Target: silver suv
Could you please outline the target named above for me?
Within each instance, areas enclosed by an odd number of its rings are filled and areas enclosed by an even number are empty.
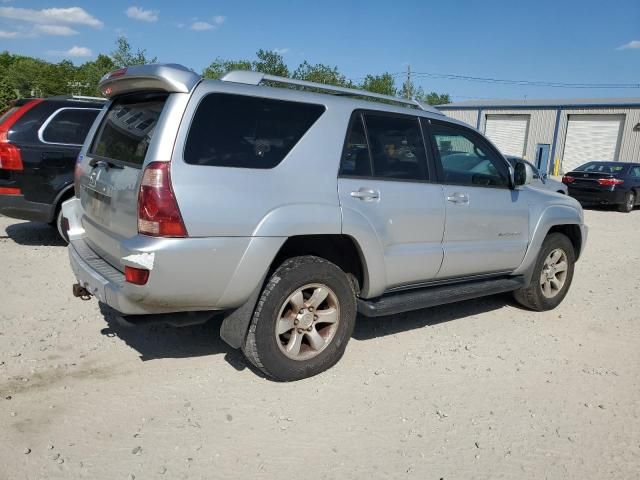
[[[283,381],[301,379],[326,370],[339,360],[352,333],[358,312],[365,317],[383,316],[511,290],[520,304],[539,311],[555,308],[567,294],[587,234],[581,207],[574,199],[527,187],[533,177],[530,167],[520,161],[512,168],[494,145],[473,129],[415,101],[250,72],[231,72],[220,80],[205,80],[179,65],[146,65],[113,71],[101,80],[101,89],[110,100],[96,120],[77,159],[75,197],[63,205],[70,241],[69,255],[76,278],[75,296],[95,296],[131,322],[156,320],[178,325],[206,321],[215,314],[224,315],[220,335],[230,346],[242,349],[249,361],[268,376]]]

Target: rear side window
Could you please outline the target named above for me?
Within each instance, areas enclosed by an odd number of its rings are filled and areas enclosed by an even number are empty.
[[[186,163],[197,165],[265,169],[274,167],[279,164],[325,110],[325,106],[229,94],[210,94],[201,101],[194,116],[186,142],[184,157]]]
[[[83,144],[87,134],[100,110],[96,109],[63,108],[56,111],[44,125],[41,135],[42,142],[50,143],[74,145],[79,145]]]
[[[167,95],[148,94],[144,95],[130,95],[116,99],[109,108],[108,112],[103,119],[93,142],[91,154],[141,166],[143,163],[154,133],[156,125],[167,99]]]
[[[427,159],[419,119],[415,117],[364,113],[354,117],[348,133],[340,170],[341,176],[374,177],[379,179],[398,180],[414,180],[423,181],[428,179]]]

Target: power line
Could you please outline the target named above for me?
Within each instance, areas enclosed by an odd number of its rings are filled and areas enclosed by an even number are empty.
[[[612,83],[608,84],[600,83],[571,83],[552,81],[517,80],[486,77],[481,77],[444,73],[422,72],[412,72],[413,77],[426,78],[431,78],[474,82],[507,85],[562,88],[589,88],[594,89],[598,88],[609,89],[640,89],[640,83]],[[398,72],[390,75],[396,77],[406,72]]]

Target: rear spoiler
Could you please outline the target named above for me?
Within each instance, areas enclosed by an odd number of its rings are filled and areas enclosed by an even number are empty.
[[[99,83],[99,89],[107,98],[137,91],[161,91],[171,93],[188,93],[201,81],[201,76],[181,65],[175,64],[150,64],[125,67],[108,73],[102,77]]]

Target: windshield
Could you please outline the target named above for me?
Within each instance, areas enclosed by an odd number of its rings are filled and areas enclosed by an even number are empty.
[[[597,173],[616,174],[620,173],[626,169],[626,165],[618,165],[608,162],[590,162],[577,168],[576,171]]]

